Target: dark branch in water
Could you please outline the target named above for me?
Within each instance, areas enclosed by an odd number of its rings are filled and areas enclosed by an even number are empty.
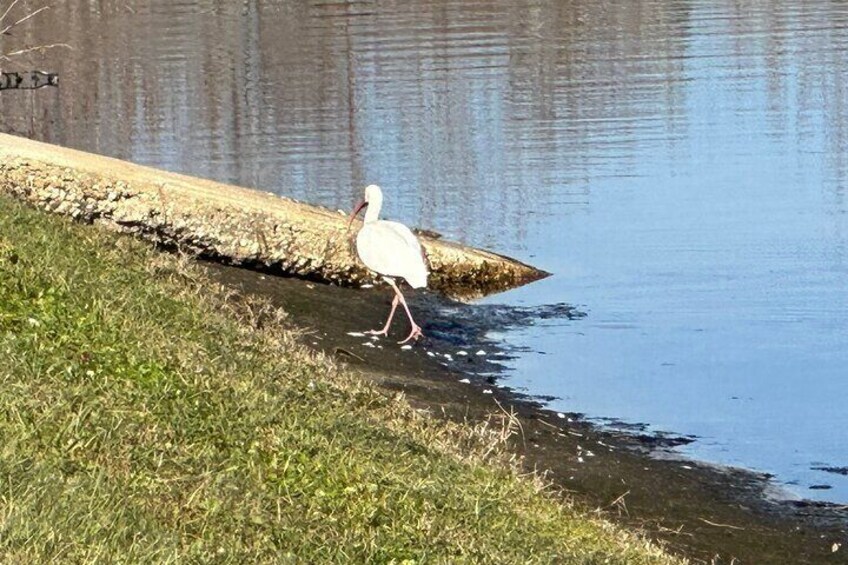
[[[59,75],[56,73],[52,73],[41,71],[27,71],[25,72],[4,72],[0,73],[0,91],[10,89],[31,90],[51,86],[58,87],[59,83]]]

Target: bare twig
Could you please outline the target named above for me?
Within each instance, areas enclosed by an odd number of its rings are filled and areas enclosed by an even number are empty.
[[[739,530],[745,530],[745,528],[728,524],[724,524],[713,522],[704,518],[697,518],[701,521],[707,524],[712,526],[732,529]]]
[[[624,500],[623,499],[630,493],[630,490],[628,490],[622,494],[612,501],[608,506],[613,506]]]
[[[560,427],[550,423],[541,418],[536,419],[539,423],[557,431],[557,432],[561,429]]]
[[[19,1],[20,0],[13,0],[6,10],[0,18],[0,24],[3,24],[2,23],[11,11]]]
[[[334,353],[347,355],[360,361],[364,363],[365,359],[346,349],[339,347],[334,348]]]
[[[619,511],[623,511],[624,514],[629,516],[629,512],[626,505],[625,499],[628,494],[630,494],[630,490],[628,490],[619,496],[608,505],[609,508],[614,506],[619,508]]]
[[[63,43],[55,43],[57,44],[40,45],[21,49],[0,55],[0,59],[9,61],[13,57],[37,51],[41,51],[58,47],[64,47],[70,49],[72,49],[70,45]]]
[[[693,534],[688,533],[683,531],[685,525],[682,524],[676,528],[672,528],[666,527],[661,524],[656,525],[658,531],[664,533],[679,535],[685,535],[693,538]]]
[[[13,0],[4,11],[0,17],[0,35],[9,35],[11,30],[50,8],[50,6],[43,6],[19,18],[11,23],[4,25],[4,22],[7,21],[16,5],[18,5],[19,0]],[[24,47],[8,52],[0,52],[0,61],[11,61],[12,57],[20,56],[35,52],[40,52],[59,47],[72,48],[64,43],[48,44]]]
[[[496,399],[494,399],[496,404],[509,421],[513,425],[519,430],[522,437],[522,443],[526,444],[526,440],[522,423],[513,410],[511,408],[508,412],[501,403]]]
[[[32,12],[20,19],[0,30],[0,35],[4,34],[8,32],[15,27],[23,23],[49,8],[49,6],[44,6]],[[11,5],[14,6],[14,3]]]

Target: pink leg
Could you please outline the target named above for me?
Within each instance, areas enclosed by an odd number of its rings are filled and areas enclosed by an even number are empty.
[[[396,299],[399,298],[400,302],[403,306],[406,312],[412,327],[411,332],[405,340],[398,342],[399,344],[403,344],[409,341],[423,336],[421,329],[414,321],[405,299],[396,284],[392,280],[387,278],[386,281],[390,284],[396,293]]]
[[[394,298],[393,298],[391,310],[389,316],[385,325],[381,330],[369,330],[364,333],[374,335],[382,335],[387,336],[389,327],[390,327],[392,320],[399,302],[398,296],[396,294]]]

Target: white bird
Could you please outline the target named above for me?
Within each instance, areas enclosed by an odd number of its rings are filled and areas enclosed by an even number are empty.
[[[424,288],[427,284],[428,273],[420,243],[408,227],[400,223],[378,219],[383,199],[381,188],[376,185],[368,185],[365,190],[364,200],[359,202],[351,214],[347,228],[362,209],[367,207],[363,226],[356,237],[356,249],[361,260],[368,268],[382,276],[395,292],[389,317],[384,327],[380,330],[372,330],[366,333],[374,335],[388,335],[388,330],[399,302],[403,305],[412,327],[410,334],[401,344],[422,336],[421,328],[414,321],[408,306],[394,279],[401,276],[413,288]]]

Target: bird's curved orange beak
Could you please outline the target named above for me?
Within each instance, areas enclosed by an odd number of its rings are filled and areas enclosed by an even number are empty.
[[[351,214],[347,225],[347,229],[349,229],[355,217],[359,214],[361,210],[368,206],[368,202],[363,200],[358,203],[354,209]]]

